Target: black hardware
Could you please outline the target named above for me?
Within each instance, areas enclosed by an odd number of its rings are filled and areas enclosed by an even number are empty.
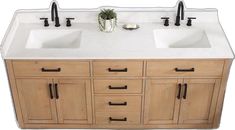
[[[41,71],[44,72],[60,72],[61,70],[61,68],[53,69],[51,69],[41,68]]]
[[[169,17],[163,17],[160,19],[164,19],[164,26],[169,26]]]
[[[127,85],[120,87],[112,87],[110,84],[109,89],[127,89]]]
[[[182,87],[181,83],[179,84],[178,85],[179,89],[178,87],[178,92],[177,99],[180,99],[181,97],[181,89]]]
[[[52,85],[53,84],[49,83],[50,96],[51,99],[55,98],[53,96],[52,88]]]
[[[184,99],[186,99],[187,95],[187,83],[184,84],[185,88],[183,98]]]
[[[71,26],[71,20],[74,20],[76,18],[66,18],[67,22],[66,20],[66,26],[69,27]]]
[[[188,26],[192,26],[192,19],[197,19],[194,17],[188,17],[187,27]]]
[[[109,116],[109,120],[112,121],[127,121],[127,118],[126,117],[122,119],[117,119],[110,117]]]
[[[183,20],[184,20],[184,5],[182,1],[180,1],[178,5],[178,7],[176,19],[175,25],[178,26],[180,26],[180,19]],[[180,13],[181,11],[181,15],[180,17]]]
[[[111,72],[127,72],[129,70],[127,68],[121,69],[116,69],[108,68],[108,71]]]
[[[49,25],[48,18],[40,18],[40,20],[44,20],[44,27],[48,27]]]
[[[56,84],[54,84],[55,89],[56,99],[59,99],[58,86],[57,82]]]
[[[57,4],[54,2],[53,1],[51,8],[51,20],[54,21],[55,19],[55,27],[59,27],[60,25],[58,14]],[[55,16],[54,17],[54,15],[55,15]]]
[[[178,72],[194,72],[196,70],[193,68],[187,69],[183,69],[175,68],[175,71]]]
[[[112,106],[126,106],[127,104],[127,102],[119,103],[117,103],[109,102],[109,105]]]

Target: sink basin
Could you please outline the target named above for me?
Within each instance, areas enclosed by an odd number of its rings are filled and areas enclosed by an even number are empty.
[[[184,29],[181,28],[177,29],[160,29],[154,30],[154,35],[155,43],[157,48],[210,48],[211,46],[209,42],[206,34],[205,31],[204,31],[200,29]]]
[[[80,30],[72,29],[45,29],[43,30],[32,30],[29,35],[26,45],[26,48],[30,49],[51,48],[79,48],[80,46],[81,36],[81,32]]]

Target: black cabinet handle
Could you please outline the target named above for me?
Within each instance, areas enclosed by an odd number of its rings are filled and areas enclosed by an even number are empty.
[[[127,118],[126,117],[122,119],[118,119],[110,117],[109,116],[109,120],[112,121],[127,121]]]
[[[109,102],[109,105],[112,106],[126,106],[127,104],[127,102],[119,103],[117,103]]]
[[[196,70],[193,68],[187,69],[183,69],[175,68],[175,71],[178,72],[194,72]]]
[[[183,98],[184,99],[188,98],[187,97],[187,86],[188,88],[187,83],[184,84],[185,88]]]
[[[128,70],[128,68],[120,69],[116,69],[108,68],[108,71],[111,72],[127,72]]]
[[[59,99],[58,86],[57,82],[56,84],[54,84],[55,89],[56,99]]]
[[[109,84],[109,89],[127,89],[128,88],[127,85],[119,87],[114,87],[110,85]]]
[[[50,82],[49,85],[50,97],[51,99],[55,98],[53,96],[52,88],[52,84]]]
[[[60,72],[61,70],[61,68],[53,69],[51,69],[41,68],[41,71],[44,72]]]
[[[182,85],[180,84],[182,83],[178,84],[178,92],[177,99],[180,99],[181,97],[181,91]]]

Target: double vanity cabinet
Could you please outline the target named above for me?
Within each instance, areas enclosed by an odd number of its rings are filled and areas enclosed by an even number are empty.
[[[219,126],[220,118],[227,79],[231,63],[231,60],[222,59],[212,60],[206,60],[6,60],[7,71],[9,76],[11,89],[18,121],[21,128],[215,128]]]
[[[176,7],[172,8],[113,8],[117,15],[117,23],[114,31],[110,33],[100,32],[97,17],[100,10],[112,7],[104,7],[96,9],[75,9],[57,10],[56,2],[52,2],[51,9],[21,10],[16,11],[0,47],[2,56],[5,62],[7,72],[17,120],[20,128],[129,128],[218,128],[220,123],[226,86],[231,64],[234,58],[234,54],[218,19],[217,9],[186,9],[183,2],[179,1]],[[124,25],[139,25],[135,30],[126,30]]]

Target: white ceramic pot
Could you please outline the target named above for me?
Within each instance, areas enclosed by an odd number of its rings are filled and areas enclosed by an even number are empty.
[[[114,19],[106,20],[100,17],[98,17],[98,21],[100,30],[104,32],[110,32],[114,31],[114,30],[116,26],[117,20],[115,17]]]

